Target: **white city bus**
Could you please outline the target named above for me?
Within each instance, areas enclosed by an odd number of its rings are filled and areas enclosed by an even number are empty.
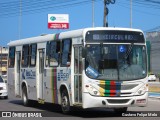
[[[142,30],[123,28],[107,28],[100,27],[96,28],[88,28],[64,32],[57,34],[52,34],[24,39],[8,42],[9,49],[8,72],[8,87],[9,91],[17,96],[22,98],[24,105],[29,105],[31,99],[42,103],[49,103],[60,104],[64,113],[68,113],[71,109],[71,106],[75,106],[83,108],[83,109],[100,107],[107,108],[112,108],[117,112],[127,112],[127,107],[134,106],[146,106],[147,104],[148,93],[147,68],[147,62],[146,43]]]

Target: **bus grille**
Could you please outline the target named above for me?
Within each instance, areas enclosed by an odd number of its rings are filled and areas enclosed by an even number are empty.
[[[108,103],[115,104],[123,103],[127,103],[130,99],[107,99]]]
[[[121,88],[121,90],[130,90],[136,87],[137,86],[139,85],[137,84],[127,84],[123,85],[122,83]]]

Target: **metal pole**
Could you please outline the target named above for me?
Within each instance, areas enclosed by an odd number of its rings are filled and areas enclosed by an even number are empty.
[[[22,12],[22,0],[20,0],[19,3],[19,40],[21,37],[21,24]]]
[[[132,28],[132,0],[130,0],[130,28]]]
[[[103,23],[103,27],[106,27],[106,0],[104,0],[104,14]]]
[[[94,0],[92,0],[92,27],[94,27]]]

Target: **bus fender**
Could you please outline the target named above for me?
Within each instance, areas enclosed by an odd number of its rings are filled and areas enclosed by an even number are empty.
[[[72,107],[71,94],[69,94],[69,89],[67,84],[66,83],[62,83],[61,85],[60,83],[59,92],[60,93],[59,96],[60,100],[59,98],[60,101],[59,101],[61,104],[61,93],[63,89],[66,89],[69,97],[70,104]]]
[[[23,86],[26,86],[27,92],[28,95],[28,85],[26,81],[24,79],[21,84],[21,92],[23,90]],[[22,95],[22,92],[21,93]]]

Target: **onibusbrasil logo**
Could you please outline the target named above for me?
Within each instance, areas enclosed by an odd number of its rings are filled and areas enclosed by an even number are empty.
[[[56,17],[52,16],[50,18],[51,21],[55,21],[56,19]]]

